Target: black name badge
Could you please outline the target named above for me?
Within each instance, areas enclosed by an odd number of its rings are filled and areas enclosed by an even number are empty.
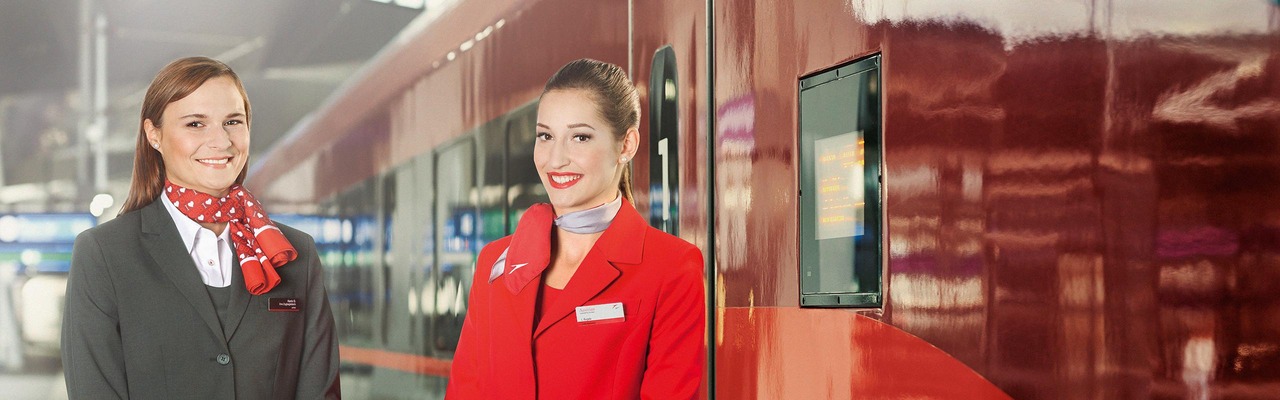
[[[295,298],[268,298],[268,310],[276,312],[295,312],[300,311],[300,307],[301,303],[299,299]]]

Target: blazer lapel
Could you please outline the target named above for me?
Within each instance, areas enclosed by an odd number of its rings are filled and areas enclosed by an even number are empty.
[[[227,321],[224,321],[227,339],[230,340],[234,335],[242,319],[246,312],[251,299],[251,295],[245,287],[243,275],[237,256],[233,256],[232,274],[233,278],[231,285],[232,290],[227,312]]]
[[[508,319],[512,324],[511,328],[517,332],[533,332],[533,314],[537,299],[537,290],[542,284],[544,277],[539,275],[519,292],[515,294],[511,294],[505,286],[494,286],[493,291],[501,293],[500,297],[508,301],[507,305],[498,307],[512,312]]]
[[[489,312],[493,313],[498,310],[505,310],[505,316],[494,319],[495,333],[502,332],[503,340],[495,340],[491,345],[493,354],[500,354],[504,360],[502,364],[511,368],[503,370],[503,381],[510,383],[506,391],[514,398],[536,398],[536,380],[534,369],[532,338],[534,310],[537,300],[538,289],[543,283],[543,277],[539,275],[519,292],[512,294],[502,282],[488,286],[488,293],[492,302]]]
[[[163,204],[161,197],[141,210],[142,228],[144,236],[143,245],[157,265],[167,276],[189,302],[215,335],[225,341],[226,339],[211,299],[189,253],[184,251],[185,246],[170,215]]]
[[[584,259],[558,298],[545,310],[534,334],[534,339],[552,325],[562,319],[608,287],[620,274],[618,270],[593,249]]]
[[[558,298],[543,312],[542,317],[534,333],[534,339],[551,326],[575,311],[576,307],[581,306],[597,296],[612,284],[621,274],[616,264],[639,264],[647,226],[630,202],[624,200],[623,204],[614,220],[588,253]]]

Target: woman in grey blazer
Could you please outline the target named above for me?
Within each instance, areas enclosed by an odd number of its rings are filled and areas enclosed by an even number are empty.
[[[179,59],[163,68],[147,90],[142,110],[130,193],[119,216],[77,236],[67,290],[62,342],[67,387],[71,399],[339,399],[338,354],[333,323],[313,238],[297,230],[272,223],[253,196],[241,186],[248,161],[250,106],[239,77],[224,63],[201,57]]]

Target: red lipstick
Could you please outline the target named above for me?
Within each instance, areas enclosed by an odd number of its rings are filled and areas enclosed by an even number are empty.
[[[551,187],[557,189],[565,189],[570,187],[577,183],[583,175],[574,173],[558,173],[553,172],[547,173],[548,177],[547,180]]]

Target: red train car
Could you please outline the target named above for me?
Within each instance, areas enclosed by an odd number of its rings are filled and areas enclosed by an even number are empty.
[[[536,100],[546,78],[566,61],[587,56],[627,67],[642,95],[642,151],[635,161],[637,204],[653,224],[699,245],[708,257],[708,398],[1233,398],[1274,398],[1280,387],[1280,156],[1280,5],[1260,0],[1205,2],[1093,1],[1082,2],[812,1],[495,0],[458,2],[431,9],[252,169],[249,184],[287,222],[313,232],[325,257],[344,361],[344,388],[349,398],[440,398],[466,305],[475,254],[484,244],[507,234],[525,206],[546,199],[530,161]]]

